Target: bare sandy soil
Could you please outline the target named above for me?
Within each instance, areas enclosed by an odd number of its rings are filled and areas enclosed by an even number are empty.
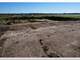
[[[33,23],[17,24],[9,26],[9,29],[4,32],[5,33],[1,35],[0,38],[0,56],[3,57],[80,57],[80,23],[78,22],[70,21],[72,22],[67,21],[69,22],[63,22],[52,21],[48,22],[37,22]]]

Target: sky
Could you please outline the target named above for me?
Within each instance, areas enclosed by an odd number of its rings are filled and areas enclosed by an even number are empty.
[[[66,3],[62,2],[63,3],[59,2],[54,2],[52,3],[53,2],[46,3],[48,2],[42,3],[44,2],[39,3],[41,2],[32,2],[34,3],[30,2],[21,2],[23,3],[19,2],[3,2],[5,3],[1,2],[0,3],[0,13],[80,13],[80,3],[70,3],[64,2]]]

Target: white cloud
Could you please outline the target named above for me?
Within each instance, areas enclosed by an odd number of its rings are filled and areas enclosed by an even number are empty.
[[[80,2],[80,0],[0,0],[0,2]]]

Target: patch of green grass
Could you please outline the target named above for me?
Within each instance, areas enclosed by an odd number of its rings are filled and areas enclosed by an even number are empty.
[[[36,19],[40,19],[38,20],[42,19],[46,19],[56,21],[73,21],[80,20],[80,14],[0,14],[0,24],[4,24],[8,25],[8,22],[10,24],[14,23],[12,24],[18,23],[22,23],[23,21],[25,22],[29,21],[27,22],[36,22],[35,18]],[[17,19],[17,23],[16,21]]]

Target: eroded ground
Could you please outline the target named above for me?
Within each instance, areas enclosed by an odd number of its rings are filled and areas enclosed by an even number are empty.
[[[3,57],[80,57],[80,22],[69,21],[67,22],[61,21],[63,22],[53,21],[50,21],[46,22],[38,22],[30,23],[20,24],[16,24],[8,26],[7,25],[7,29],[4,29],[3,34],[0,35],[0,56]]]

